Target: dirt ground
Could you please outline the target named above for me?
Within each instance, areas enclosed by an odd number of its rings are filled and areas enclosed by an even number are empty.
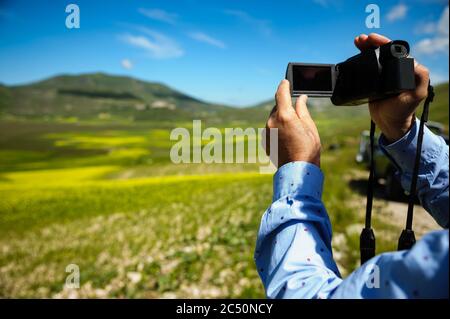
[[[415,205],[414,211],[413,228],[415,232],[417,238],[421,237],[428,232],[433,230],[437,230],[441,229],[440,227],[431,216],[431,215],[424,210],[420,205]],[[400,227],[404,227],[406,221],[407,203],[398,202],[390,201],[384,201],[385,207],[382,213],[383,217],[396,225]]]
[[[408,205],[406,201],[395,201],[387,200],[384,195],[384,187],[381,180],[381,183],[377,185],[374,191],[373,215],[374,219],[378,218],[382,221],[397,228],[401,231],[405,227]],[[418,239],[430,231],[435,230],[440,230],[441,228],[435,221],[431,215],[420,205],[416,204],[414,208],[413,228]],[[367,179],[367,171],[355,171],[351,173],[350,183],[353,183],[355,189],[357,189],[355,203],[364,214],[365,210]]]

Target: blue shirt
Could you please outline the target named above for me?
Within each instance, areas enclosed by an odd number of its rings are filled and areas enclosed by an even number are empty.
[[[448,231],[449,217],[449,178],[448,147],[443,139],[425,128],[423,147],[417,190],[422,205],[445,230],[431,232],[418,241],[410,250],[385,253],[376,256],[349,275],[346,279],[342,279],[333,257],[331,243],[332,229],[327,212],[321,199],[324,175],[317,166],[304,162],[291,162],[280,167],[274,177],[274,187],[273,202],[262,217],[255,250],[255,262],[268,298],[449,298],[449,235]],[[404,137],[389,146],[381,135],[379,142],[380,146],[397,168],[404,189],[409,189],[414,163],[419,125],[418,120]]]

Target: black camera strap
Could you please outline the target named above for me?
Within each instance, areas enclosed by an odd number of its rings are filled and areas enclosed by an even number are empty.
[[[406,225],[400,236],[398,243],[398,250],[403,250],[410,249],[414,245],[416,241],[414,233],[412,229],[414,204],[415,204],[417,183],[420,166],[420,162],[422,149],[424,130],[425,123],[428,121],[429,108],[429,104],[433,101],[434,97],[434,90],[433,86],[429,82],[428,88],[428,92],[427,97],[424,103],[423,110],[420,121],[417,143],[416,153],[414,166],[409,195],[407,218]]]
[[[424,103],[423,110],[420,121],[415,159],[409,195],[407,217],[405,229],[402,232],[398,242],[398,250],[404,250],[409,249],[416,243],[414,232],[412,228],[413,220],[413,213],[416,196],[416,192],[422,148],[425,123],[428,121],[429,105],[434,100],[434,91],[433,87],[429,82],[427,98]],[[375,123],[371,120],[370,139],[370,170],[367,193],[365,226],[360,235],[360,244],[361,264],[363,264],[370,259],[375,256],[375,236],[371,224],[373,200],[373,193],[375,181],[375,163],[374,159],[375,129]]]
[[[360,237],[360,250],[361,264],[363,264],[368,260],[375,256],[375,244],[376,242],[375,235],[371,226],[372,211],[373,201],[373,195],[375,180],[374,150],[375,134],[376,124],[371,120],[370,135],[370,169],[367,192],[366,211],[365,222],[365,226],[362,231]]]

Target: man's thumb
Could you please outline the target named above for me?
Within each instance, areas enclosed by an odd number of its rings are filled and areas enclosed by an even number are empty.
[[[311,117],[307,108],[307,102],[308,96],[306,95],[302,95],[298,97],[296,101],[295,110],[299,118],[303,119],[307,118],[310,119]]]

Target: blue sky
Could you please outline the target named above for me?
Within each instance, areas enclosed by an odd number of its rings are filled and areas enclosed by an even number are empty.
[[[430,69],[434,82],[448,81],[448,1],[436,0],[385,1],[337,0],[258,1],[254,0],[176,0],[154,1],[132,0],[123,1],[103,0],[46,0],[0,0],[0,82],[7,84],[22,84],[63,73],[107,72],[113,74],[127,75],[150,81],[161,82],[190,95],[208,101],[238,106],[252,105],[272,97],[277,84],[283,77],[288,61],[305,62],[337,63],[357,53],[352,38],[361,33],[379,32],[392,38],[408,40],[413,47],[412,54]],[[381,12],[381,29],[368,29],[365,24],[366,16],[365,8],[371,2],[379,5]],[[66,7],[71,2],[80,7],[80,29],[66,29]]]

